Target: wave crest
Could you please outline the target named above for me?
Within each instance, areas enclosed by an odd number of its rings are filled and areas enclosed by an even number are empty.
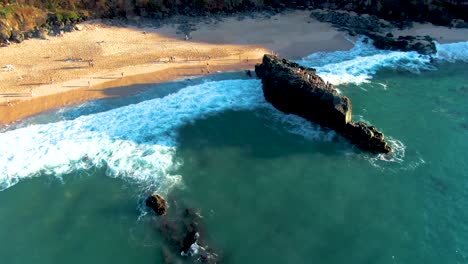
[[[323,52],[315,53],[297,62],[307,67],[317,68],[317,72],[324,80],[336,85],[348,83],[360,84],[369,82],[378,70],[385,68],[396,69],[403,69],[414,73],[418,73],[425,70],[434,70],[437,68],[431,63],[435,60],[443,62],[468,61],[468,42],[444,44],[436,43],[438,53],[433,56],[419,54],[414,51],[408,52],[380,50],[374,47],[371,40],[361,37],[354,43],[354,47],[348,51]]]

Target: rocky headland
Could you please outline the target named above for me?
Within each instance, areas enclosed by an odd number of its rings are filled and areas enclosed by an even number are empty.
[[[361,122],[355,122],[351,120],[352,112],[352,107],[351,100],[347,97],[341,95],[334,89],[333,85],[326,83],[316,74],[314,69],[310,68],[305,68],[295,63],[277,57],[272,55],[265,55],[262,64],[256,65],[255,70],[258,77],[262,80],[264,96],[266,100],[279,110],[286,113],[298,115],[308,120],[329,128],[334,130],[362,150],[374,153],[389,153],[391,150],[390,146],[386,143],[384,135],[374,127]]]

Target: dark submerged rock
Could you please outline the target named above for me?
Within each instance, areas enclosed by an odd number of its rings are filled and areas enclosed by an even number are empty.
[[[162,248],[163,258],[164,263],[179,263],[182,258],[195,262],[210,263],[217,263],[220,259],[218,255],[209,247],[206,241],[206,229],[203,227],[202,218],[199,212],[193,208],[180,207],[177,202],[173,201],[170,212],[166,215],[157,219],[156,222],[157,228],[161,235],[165,238],[169,245]],[[151,195],[147,200],[152,198],[155,195]]]
[[[256,65],[255,70],[258,77],[262,80],[264,96],[267,101],[282,112],[294,114],[298,115],[308,120],[329,128],[333,129],[345,137],[362,150],[377,153],[387,153],[392,150],[385,141],[384,135],[375,128],[362,122],[355,123],[351,120],[352,106],[350,99],[339,94],[330,83],[326,83],[316,74],[314,69],[306,68],[300,66],[296,63],[285,60],[272,55],[265,55],[262,64]]]
[[[167,208],[165,200],[160,196],[157,194],[153,194],[147,198],[145,203],[147,204],[145,205],[153,209],[154,212],[159,216],[165,215],[166,213],[166,208]]]

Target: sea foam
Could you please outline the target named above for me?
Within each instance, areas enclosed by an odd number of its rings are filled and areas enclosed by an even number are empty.
[[[0,190],[5,189],[24,178],[46,174],[63,175],[78,169],[85,169],[93,166],[106,168],[106,174],[112,177],[124,177],[154,183],[156,188],[167,189],[167,185],[171,185],[180,181],[180,176],[171,174],[180,165],[174,158],[176,147],[176,129],[182,125],[227,109],[249,109],[265,103],[262,94],[260,82],[256,80],[236,80],[230,81],[211,82],[189,87],[162,98],[150,100],[100,113],[80,117],[76,119],[41,125],[36,125],[0,133],[0,145],[4,146],[0,156]]]
[[[20,179],[42,175],[64,175],[76,170],[94,167],[106,169],[106,174],[112,177],[123,177],[141,182],[147,182],[151,188],[164,192],[182,180],[175,172],[181,163],[175,159],[177,134],[177,128],[194,121],[229,109],[238,110],[267,109],[270,120],[281,123],[286,131],[301,135],[310,140],[331,141],[337,135],[331,131],[327,131],[296,116],[282,114],[264,100],[260,80],[225,80],[205,83],[188,87],[162,98],[154,99],[104,112],[79,117],[75,119],[40,125],[34,125],[0,133],[0,144],[3,148],[0,154],[0,191],[17,183]],[[430,56],[419,55],[415,52],[381,51],[374,48],[370,42],[360,38],[355,44],[354,48],[348,51],[324,52],[315,53],[299,61],[303,65],[316,68],[319,75],[332,84],[369,82],[374,74],[381,68],[402,68],[414,72],[433,69]],[[468,42],[446,44],[437,44],[437,53],[432,59],[448,62],[468,61]],[[404,154],[404,148],[396,148],[403,150],[395,159],[400,160]]]
[[[107,176],[120,177],[146,183],[147,187],[164,194],[172,186],[181,182],[181,177],[174,173],[181,164],[175,157],[177,146],[177,129],[185,124],[228,110],[251,110],[261,108],[269,120],[290,132],[303,135],[310,140],[330,140],[334,132],[325,132],[318,127],[293,115],[286,115],[277,110],[265,101],[259,80],[227,80],[223,81],[215,81],[187,87],[177,92],[164,97],[118,108],[109,111],[82,116],[75,119],[25,127],[0,133],[0,145],[5,146],[0,154],[0,191],[16,184],[20,179],[43,175],[63,176],[77,170],[95,167],[105,169]]]
[[[350,50],[346,51],[324,52],[315,53],[298,61],[303,66],[316,68],[318,73],[324,80],[336,85],[348,83],[360,84],[369,82],[378,70],[385,68],[396,69],[401,69],[416,73],[426,70],[434,70],[437,68],[431,63],[434,61],[448,62],[463,61],[468,61],[468,42],[444,44],[436,43],[437,53],[432,56],[419,54],[416,52],[389,51],[376,49],[372,44],[372,40],[361,37],[354,43],[354,47]]]

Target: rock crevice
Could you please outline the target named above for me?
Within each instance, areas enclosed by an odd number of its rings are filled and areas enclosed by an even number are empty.
[[[265,99],[280,111],[290,114],[296,114],[308,120],[332,129],[351,141],[351,142],[364,151],[369,151],[375,153],[387,153],[391,151],[390,147],[385,141],[384,135],[375,128],[362,122],[354,122],[351,120],[352,106],[350,99],[339,94],[331,84],[325,82],[315,73],[315,69],[302,67],[296,63],[285,60],[272,55],[265,55],[262,64],[256,65],[255,70],[257,75],[262,81]]]

